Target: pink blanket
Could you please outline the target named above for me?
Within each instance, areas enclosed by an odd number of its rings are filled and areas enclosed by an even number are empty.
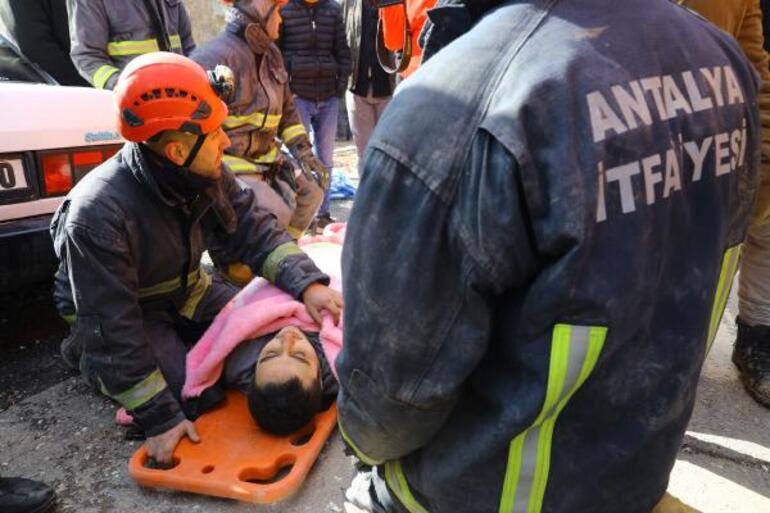
[[[240,342],[277,331],[286,326],[295,326],[305,331],[317,332],[333,372],[335,359],[342,346],[342,322],[335,326],[330,313],[323,312],[323,322],[319,333],[319,328],[308,314],[304,305],[262,278],[255,278],[226,305],[200,340],[187,355],[187,377],[182,393],[183,398],[199,396],[203,390],[215,383],[221,374],[225,359]],[[344,237],[344,225],[330,225],[322,236],[307,237],[300,240],[300,246],[314,261],[319,268],[331,278],[330,286],[341,292],[341,254]]]

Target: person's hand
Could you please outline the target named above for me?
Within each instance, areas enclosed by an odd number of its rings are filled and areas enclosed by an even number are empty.
[[[308,179],[315,180],[324,191],[328,188],[330,180],[330,173],[329,171],[318,158],[311,154],[300,159],[300,164],[302,171]]]
[[[198,443],[200,438],[193,423],[185,419],[174,427],[161,434],[146,438],[145,446],[148,456],[160,466],[169,466],[173,464],[173,452],[182,437],[188,436],[192,442]]]
[[[322,320],[321,312],[326,309],[333,317],[335,325],[339,323],[340,316],[343,305],[343,300],[342,296],[339,292],[319,283],[313,283],[306,288],[302,294],[302,299],[309,314],[320,327]]]

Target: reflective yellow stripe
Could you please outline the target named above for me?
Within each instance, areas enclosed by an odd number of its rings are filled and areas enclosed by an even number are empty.
[[[295,242],[287,242],[282,244],[272,251],[266,259],[262,267],[261,275],[272,283],[274,283],[280,264],[288,257],[294,255],[303,254],[302,250],[297,245]]]
[[[74,325],[74,324],[76,320],[76,315],[74,314],[60,314],[60,315],[65,322],[70,326]]]
[[[296,124],[290,126],[283,130],[280,137],[283,142],[286,143],[290,142],[293,139],[302,135],[306,135],[306,131],[303,124]]]
[[[739,244],[726,250],[722,261],[719,278],[711,313],[707,343],[707,355],[710,350],[716,335],[726,304],[740,259],[742,245]]]
[[[360,450],[352,441],[347,434],[343,428],[338,415],[338,427],[341,435],[343,439],[346,443],[355,453],[359,460],[368,465],[373,466],[380,464],[382,462],[373,459],[369,457]]]
[[[113,395],[108,392],[100,378],[99,380],[102,393],[116,400],[129,411],[133,410],[141,406],[150,400],[167,387],[167,383],[159,369],[157,369],[139,383],[133,387],[123,392]]]
[[[232,129],[249,124],[259,128],[274,128],[278,126],[282,117],[282,114],[272,115],[266,115],[260,112],[256,112],[249,114],[240,116],[232,115],[226,117],[223,124],[226,129]]]
[[[114,42],[108,43],[107,48],[108,55],[113,56],[122,56],[139,55],[152,52],[159,51],[158,42],[154,39],[147,39],[145,40],[133,40]],[[181,39],[179,35],[170,35],[171,48],[182,49]]]
[[[138,289],[139,297],[144,298],[152,296],[171,293],[180,288],[182,284],[180,276],[172,279],[161,282],[153,286]],[[189,286],[195,283],[198,279],[199,269],[196,269],[188,274],[187,282]]]
[[[271,150],[257,158],[252,160],[256,163],[261,164],[268,164],[272,163],[276,160],[278,153],[278,147],[274,146]]]
[[[580,388],[594,369],[606,339],[607,328],[578,326],[559,324],[554,327],[545,400],[540,413],[534,423],[511,442],[499,513],[540,513],[549,474],[553,432],[557,418],[575,392]]]
[[[110,65],[103,65],[93,74],[93,80],[94,86],[98,89],[103,89],[106,83],[111,76],[120,71],[118,68]]]
[[[223,155],[223,163],[234,173],[252,173],[258,171],[258,166],[254,163],[248,160],[230,155]]]
[[[389,488],[396,496],[409,513],[427,513],[427,510],[417,502],[410,489],[402,468],[401,462],[397,460],[385,463],[385,477]]]
[[[211,279],[210,275],[199,268],[199,277],[196,281],[193,288],[179,313],[185,318],[192,319],[201,300],[211,285]]]

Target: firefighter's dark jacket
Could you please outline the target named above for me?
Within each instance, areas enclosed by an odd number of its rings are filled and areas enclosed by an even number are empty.
[[[183,419],[183,413],[165,383],[154,361],[143,331],[143,317],[174,313],[195,320],[195,308],[210,284],[210,277],[199,268],[202,254],[207,248],[222,262],[242,261],[296,298],[312,282],[328,283],[328,279],[277,225],[274,216],[256,205],[253,191],[236,180],[230,172],[223,170],[221,179],[202,191],[192,202],[184,204],[161,190],[149,167],[148,150],[137,144],[127,144],[116,156],[87,175],[69,194],[53,219],[51,228],[55,249],[68,279],[57,279],[55,296],[60,313],[77,313],[76,330],[85,340],[85,351],[103,392],[122,403],[149,436],[163,432]],[[176,169],[161,169],[160,172],[180,172]]]
[[[757,107],[758,79],[736,42],[709,22],[666,0],[585,0],[530,0],[505,3],[431,58],[400,87],[371,138],[344,248],[345,345],[336,363],[340,381],[339,422],[344,438],[367,463],[382,464],[389,492],[409,512],[649,513],[663,494],[693,406],[699,372],[722,315],[756,188],[761,132]]]
[[[70,58],[70,41],[66,0],[5,0],[0,3],[0,17],[25,57],[42,68],[61,85],[88,86],[87,82],[80,76]]]

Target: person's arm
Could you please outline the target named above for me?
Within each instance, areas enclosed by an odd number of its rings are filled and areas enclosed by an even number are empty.
[[[334,47],[334,56],[338,66],[337,85],[336,93],[339,98],[343,97],[345,93],[351,69],[351,55],[347,40],[347,36],[344,22],[342,16],[342,9],[336,5],[336,21]]]
[[[9,7],[14,20],[13,35],[21,51],[28,59],[41,67],[58,82],[66,85],[83,83],[70,61],[69,48],[61,48],[54,35],[52,24],[57,23],[67,23],[67,21],[50,19],[48,12],[42,8],[41,3],[28,0],[9,0]]]
[[[298,159],[312,156],[312,147],[306,130],[295,104],[293,96],[288,81],[283,86],[283,99],[282,114],[278,129],[278,137],[290,150],[293,156]]]
[[[178,30],[182,45],[183,54],[189,57],[196,47],[193,36],[191,24],[184,2],[180,2],[179,11]]]
[[[226,263],[239,261],[249,266],[254,273],[263,277],[297,299],[301,299],[307,288],[314,283],[329,285],[329,277],[320,271],[310,258],[300,249],[289,234],[278,227],[275,215],[257,205],[253,190],[235,178],[228,170],[222,173],[222,189],[227,200],[234,210],[237,222],[232,233],[215,234],[218,258]]]
[[[758,97],[758,103],[762,128],[761,141],[762,139],[761,150],[762,159],[761,163],[759,197],[755,211],[755,217],[763,219],[770,215],[770,58],[764,49],[763,24],[763,14],[761,10],[759,0],[750,0],[740,28],[736,37],[744,52],[762,79],[762,83]],[[766,13],[769,17],[770,13]]]
[[[450,415],[466,381],[485,354],[493,325],[495,296],[525,283],[537,270],[513,156],[484,132],[478,134],[452,199],[442,198],[405,166],[376,147],[369,147],[362,180],[348,225],[343,255],[345,312],[344,346],[335,364],[339,375],[338,418],[343,438],[364,463],[375,464],[399,458],[422,447],[434,437]]]
[[[73,62],[81,75],[96,88],[103,89],[113,89],[117,81],[120,70],[114,61],[108,55],[109,29],[109,20],[102,0],[68,0],[71,46],[70,54]]]
[[[185,417],[155,361],[143,327],[143,318],[138,299],[138,281],[135,265],[125,237],[116,229],[105,224],[96,229],[70,222],[64,224],[55,235],[59,256],[65,259],[77,314],[75,327],[76,336],[82,340],[94,378],[104,394],[110,396],[126,408],[148,437],[160,435],[184,421]]]

